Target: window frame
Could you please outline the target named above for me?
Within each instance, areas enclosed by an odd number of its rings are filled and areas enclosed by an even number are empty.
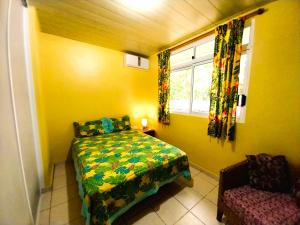
[[[210,36],[204,38],[189,45],[185,46],[184,47],[177,50],[171,52],[171,56],[179,53],[191,48],[194,48],[194,57],[196,53],[196,47],[201,44],[207,42],[214,40],[214,35],[210,35]],[[171,67],[171,71],[174,71],[180,68],[188,67],[189,65],[193,65],[193,64],[208,60],[213,60],[213,53],[208,55],[201,57],[197,59],[193,59],[189,62],[185,63],[175,66]]]
[[[245,27],[250,27],[249,43],[248,43],[246,47],[245,46],[244,44],[242,47],[242,54],[246,54],[247,55],[247,59],[246,66],[244,84],[243,93],[239,93],[239,94],[243,94],[247,97],[246,101],[246,105],[240,108],[241,109],[240,114],[240,116],[236,118],[237,122],[240,123],[245,123],[246,121],[246,113],[248,97],[248,93],[250,80],[251,70],[252,57],[254,40],[255,19],[251,19],[250,22],[245,24]]]
[[[196,112],[192,111],[193,98],[194,78],[194,69],[196,66],[205,64],[213,62],[213,53],[200,58],[192,59],[190,60],[192,61],[175,66],[171,67],[171,72],[175,72],[186,69],[191,68],[192,68],[191,81],[191,91],[189,108],[188,112],[182,112],[170,110],[171,115],[172,114],[187,115],[191,115],[201,117],[207,117],[208,113],[201,112]],[[196,54],[196,47],[201,44],[204,43],[214,40],[214,35],[211,35],[184,47],[179,49],[172,52],[171,55],[177,54],[191,48],[194,48],[194,57]]]
[[[170,113],[173,114],[201,117],[207,118],[209,113],[210,112],[196,112],[192,111],[192,107],[194,96],[193,90],[194,86],[194,70],[196,66],[207,64],[213,62],[213,53],[199,58],[192,59],[188,62],[178,65],[172,66],[170,67],[171,73],[190,68],[192,68],[191,81],[191,91],[189,108],[188,112],[184,112],[174,111],[170,108]],[[242,54],[246,54],[247,56],[246,68],[244,72],[245,74],[244,85],[243,92],[238,94],[243,94],[248,96],[248,93],[250,77],[253,46],[255,20],[253,18],[250,22],[245,24],[245,28],[250,27],[249,43],[242,46]],[[171,51],[171,56],[179,53],[191,48],[194,48],[194,58],[196,55],[196,50],[197,46],[210,41],[214,40],[214,35],[210,35],[206,37],[172,52]],[[236,118],[238,123],[245,123],[246,111],[246,105],[240,108],[240,116]]]

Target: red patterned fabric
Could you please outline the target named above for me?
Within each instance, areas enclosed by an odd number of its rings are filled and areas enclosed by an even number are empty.
[[[297,206],[296,201],[293,197],[288,194],[282,193],[275,193],[258,190],[247,185],[241,187],[225,191],[224,196],[224,200],[225,204],[233,210],[242,220],[244,224],[249,225],[296,225],[300,224],[300,210]]]
[[[281,155],[275,156],[271,156],[267,154],[263,153],[256,155],[247,155],[248,166],[249,172],[249,182],[251,187],[262,190],[266,191],[277,192],[287,192],[290,190],[289,181],[288,163],[285,158],[286,157]]]

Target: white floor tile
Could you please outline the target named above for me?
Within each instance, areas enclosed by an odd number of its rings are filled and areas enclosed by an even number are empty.
[[[75,183],[72,185],[67,186],[57,189],[53,190],[52,195],[51,205],[52,207],[59,204],[66,202],[77,197],[79,197],[79,193],[78,191],[77,184]]]
[[[216,187],[210,192],[205,196],[206,199],[217,205],[218,195],[218,189],[219,187],[218,186]]]
[[[54,176],[54,177],[61,176],[65,176],[69,174],[75,174],[74,165],[73,167],[72,163],[63,163],[55,165]]]
[[[193,177],[200,173],[201,172],[197,169],[191,166],[190,165],[190,170],[192,177]]]
[[[167,224],[173,224],[179,220],[187,211],[187,209],[183,207],[183,205],[178,202],[174,197],[171,197],[159,205],[158,209],[156,212],[163,221]]]
[[[188,213],[175,224],[176,225],[206,225],[199,220],[199,219],[189,212],[190,213]]]
[[[50,225],[62,225],[67,223],[79,217],[81,212],[81,202],[79,198],[75,198],[75,199],[68,201],[70,202],[63,203],[54,207],[51,208],[50,217]]]
[[[162,225],[166,224],[187,225],[217,225],[221,224],[216,219],[216,208],[218,189],[218,181],[202,172],[190,166],[191,173],[194,180],[194,187],[187,187],[185,182],[177,184],[173,183],[161,188],[159,193],[146,199],[141,203],[135,206],[122,216],[119,221],[123,225],[127,224],[142,225]],[[81,216],[81,202],[79,198],[78,189],[72,164],[58,164],[55,168],[52,197],[50,192],[43,195],[41,201],[41,211],[39,217],[39,221],[38,225],[84,225],[85,221]],[[50,207],[50,199],[51,201],[51,210]]]
[[[50,209],[46,209],[48,210],[41,211],[38,213],[37,222],[36,224],[39,225],[49,225],[49,217]]]
[[[188,187],[185,187],[179,192],[175,195],[174,196],[183,206],[189,210],[204,197],[199,193],[197,192],[192,188]]]
[[[218,185],[218,180],[217,180],[214,178],[202,172],[201,172],[198,174],[196,175],[198,176],[210,183],[214,185]]]
[[[193,189],[200,194],[204,196],[214,189],[215,185],[214,185],[210,183],[204,179],[198,176],[194,177],[194,184]]]
[[[134,225],[164,225],[164,223],[159,217],[152,209],[148,208],[149,209],[145,210],[131,218],[127,220],[127,224]]]
[[[76,181],[75,174],[67,174],[65,177],[65,175],[54,177],[53,184],[53,190],[64,187],[68,185],[72,185],[72,184],[76,183]]]
[[[50,190],[49,192],[43,193],[40,198],[40,211],[45,210],[50,208],[51,194]]]
[[[205,199],[203,199],[190,211],[204,223],[208,225],[219,225],[223,223],[219,223],[216,218],[217,209],[216,205],[209,201]]]

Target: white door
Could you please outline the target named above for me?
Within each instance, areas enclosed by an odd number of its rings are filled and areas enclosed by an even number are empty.
[[[20,0],[11,0],[7,1],[0,1],[0,95],[0,180],[1,184],[0,193],[0,225],[11,225],[9,224],[20,225],[34,224],[40,191],[39,182],[37,158],[36,154],[37,148],[35,143],[34,118],[32,107],[31,91],[28,79],[28,73],[25,50],[24,39],[23,7]]]

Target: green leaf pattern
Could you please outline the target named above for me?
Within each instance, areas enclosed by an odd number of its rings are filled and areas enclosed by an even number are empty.
[[[187,179],[191,179],[189,168],[188,158],[184,152],[179,149],[160,140],[135,130],[124,131],[83,138],[75,138],[73,142],[72,154],[77,170],[77,178],[82,186],[84,199],[89,207],[88,210],[91,216],[90,224],[95,225],[110,224],[112,216],[119,212],[125,206],[137,199],[141,199],[159,188],[163,182],[177,176],[182,175]]]
[[[244,19],[236,19],[226,24],[220,26],[216,29],[214,57],[214,67],[213,71],[210,98],[209,123],[208,128],[208,135],[219,138],[226,139],[228,136],[228,140],[232,141],[235,137],[236,121],[236,111],[238,99],[238,86],[239,82],[240,60],[242,49],[242,38],[244,26]]]
[[[164,124],[169,124],[170,122],[170,113],[169,109],[170,93],[170,50],[168,49],[158,54],[158,89],[159,101],[158,118],[159,122],[163,123]]]

